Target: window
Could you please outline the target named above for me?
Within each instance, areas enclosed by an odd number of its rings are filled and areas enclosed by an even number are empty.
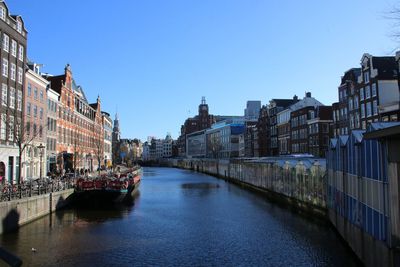
[[[24,47],[20,45],[19,47],[19,51],[18,56],[19,60],[22,61],[24,60]]]
[[[2,74],[4,77],[8,77],[8,60],[4,58],[3,59],[2,70]]]
[[[365,118],[365,105],[363,104],[361,104],[361,118]]]
[[[10,71],[11,76],[11,80],[15,81],[16,77],[16,65],[12,63],[11,66],[11,73]]]
[[[17,23],[16,27],[17,25],[17,30],[20,34],[22,31],[22,25],[21,21],[18,20]]]
[[[36,99],[37,101],[38,97],[38,90],[35,86],[34,91],[34,99]]]
[[[31,114],[31,104],[29,101],[27,104],[27,115],[30,116]]]
[[[360,91],[360,100],[364,100],[364,88],[361,88]]]
[[[11,87],[10,88],[10,93],[9,97],[10,101],[9,103],[9,107],[13,109],[15,108],[15,92],[16,94],[15,88]]]
[[[27,92],[28,90],[27,94],[28,92],[28,97],[32,96],[31,95],[31,90],[32,92],[31,88],[32,90],[31,85],[32,84],[28,83],[28,88]]]
[[[3,106],[7,106],[8,104],[8,99],[7,95],[8,91],[8,88],[6,84],[2,84],[2,104]]]
[[[4,7],[0,7],[0,17],[4,22],[6,18],[6,11]]]
[[[371,87],[367,86],[365,88],[365,99],[369,99],[370,97],[370,88]]]
[[[9,36],[5,34],[4,33],[3,40],[3,50],[7,52],[9,52]]]
[[[371,85],[372,95],[372,96],[376,96],[377,94],[376,87],[376,83],[374,83]]]
[[[0,133],[0,139],[5,140],[6,138],[6,129],[7,119],[6,114],[2,113],[4,114],[1,114],[1,118]]]
[[[40,119],[43,119],[43,108],[40,108]]]
[[[364,83],[368,83],[369,81],[369,72],[364,72]]]
[[[11,44],[11,55],[15,57],[17,56],[17,43],[16,41],[12,39]]]
[[[34,122],[33,127],[33,135],[35,136],[37,133],[37,126]]]
[[[23,83],[23,69],[20,67],[18,67],[18,83],[21,84]]]
[[[17,109],[18,111],[22,111],[22,92],[23,91],[19,90],[17,92]]]
[[[353,99],[350,97],[348,101],[348,105],[349,111],[353,110]]]
[[[33,110],[33,116],[36,117],[37,117],[37,107],[38,106],[34,105]]]
[[[44,98],[43,90],[41,90],[40,93],[40,101],[43,102]]]
[[[368,117],[370,117],[372,115],[371,102],[370,102],[366,103],[367,118]]]
[[[358,104],[359,100],[359,99],[357,95],[354,97],[354,109],[358,109],[359,105],[359,102]]]
[[[14,139],[14,117],[10,115],[9,118],[9,128],[8,139],[9,141],[13,141]]]
[[[373,113],[374,115],[378,115],[378,113],[377,100],[374,100],[373,103]]]

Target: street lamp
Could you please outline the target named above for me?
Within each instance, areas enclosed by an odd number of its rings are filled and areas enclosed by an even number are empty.
[[[41,142],[40,144],[37,148],[39,149],[40,161],[40,180],[42,180],[42,160],[45,146],[41,145],[43,144]]]

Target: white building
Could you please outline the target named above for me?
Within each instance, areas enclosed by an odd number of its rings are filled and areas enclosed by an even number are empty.
[[[112,167],[112,140],[113,126],[113,122],[111,118],[109,113],[105,112],[102,112],[102,118],[104,133],[104,148],[103,157],[104,163],[102,164],[105,168],[109,168]]]
[[[47,169],[46,167],[47,172],[55,172],[57,168],[57,153],[56,149],[57,139],[57,128],[58,130],[57,123],[58,113],[59,99],[60,95],[49,87],[47,89],[47,143],[46,147],[47,155]]]

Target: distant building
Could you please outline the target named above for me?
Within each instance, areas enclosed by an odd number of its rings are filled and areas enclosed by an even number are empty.
[[[105,112],[102,112],[102,119],[104,131],[104,152],[103,159],[104,161],[103,166],[106,168],[111,168],[112,166],[112,154],[113,156],[112,149],[112,144],[113,126],[113,122],[111,118],[109,113]]]
[[[347,135],[353,130],[366,129],[368,125],[374,122],[398,121],[400,113],[399,102],[400,96],[398,79],[399,65],[398,67],[399,52],[396,57],[390,56],[379,57],[366,54],[362,56],[361,63],[359,68],[353,68],[345,72],[338,89],[339,101],[333,104],[333,132],[334,136]]]
[[[180,156],[185,156],[186,152],[186,136],[191,133],[202,130],[210,128],[212,124],[216,121],[213,115],[209,115],[209,108],[206,102],[205,97],[202,97],[202,101],[198,108],[198,115],[192,118],[188,118],[185,122],[181,127],[181,134],[178,140],[178,148]]]
[[[247,101],[246,109],[244,111],[244,116],[245,120],[250,121],[257,121],[259,117],[259,113],[261,108],[261,101]]]
[[[238,123],[226,121],[215,123],[210,129],[206,130],[206,156],[209,158],[226,158],[243,157],[245,154],[245,143],[244,141],[245,127],[244,123]]]
[[[120,129],[119,120],[118,114],[115,115],[114,125],[112,133],[112,161],[114,165],[116,164],[120,164],[121,162],[120,147],[121,133]]]
[[[56,148],[57,140],[57,128],[58,130],[57,121],[58,113],[59,99],[60,95],[49,87],[48,85],[47,90],[47,143],[46,147],[47,153],[47,172],[54,173],[57,169],[57,152]]]
[[[202,158],[206,157],[206,130],[202,130],[187,135],[186,142],[186,148],[187,154],[185,155],[189,158]]]

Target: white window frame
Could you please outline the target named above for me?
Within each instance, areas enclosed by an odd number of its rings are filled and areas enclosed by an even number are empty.
[[[16,27],[18,32],[21,33],[22,31],[22,22],[19,20],[17,20],[17,22]]]
[[[3,82],[2,87],[2,105],[7,107],[8,103],[8,88],[7,84],[4,84]]]
[[[6,19],[6,11],[4,7],[0,7],[0,17],[4,22]]]
[[[6,140],[7,121],[7,115],[4,113],[1,114],[0,135],[0,139],[2,140]]]
[[[3,49],[4,51],[9,52],[9,36],[6,34],[4,34],[3,37],[3,44],[2,42]]]
[[[13,133],[14,125],[14,116],[10,115],[9,117],[8,130],[9,131],[8,134],[8,140],[10,141],[14,141],[14,131]]]
[[[9,107],[13,109],[15,108],[15,95],[16,91],[14,87],[10,87],[9,98],[10,102],[9,100]]]
[[[2,70],[2,74],[4,77],[8,77],[8,60],[4,58],[3,57]]]
[[[17,56],[17,43],[13,38],[11,41],[11,55],[15,57]]]
[[[377,84],[376,83],[372,83],[371,88],[371,93],[373,97],[377,95],[377,90],[376,86]]]
[[[365,86],[365,99],[369,99],[371,97],[371,93],[370,86]]]
[[[18,67],[18,83],[21,84],[23,83],[23,69],[20,67]]]
[[[23,91],[19,90],[17,92],[17,109],[18,111],[22,111],[22,92]]]
[[[24,46],[20,45],[19,46],[18,59],[21,61],[25,60],[24,59]]]
[[[16,79],[16,65],[13,63],[11,63],[10,76],[11,80],[15,81]]]

